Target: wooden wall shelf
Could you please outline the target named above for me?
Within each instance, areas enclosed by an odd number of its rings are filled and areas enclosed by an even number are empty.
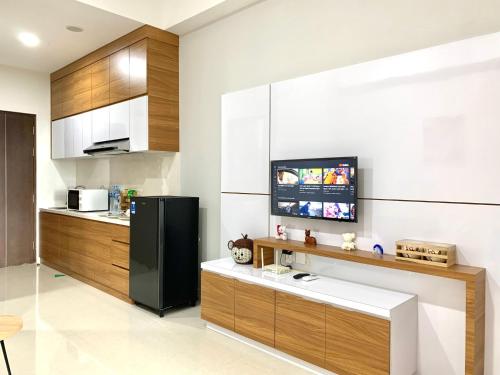
[[[286,241],[276,239],[272,237],[254,239],[253,260],[253,266],[257,268],[261,267],[262,261],[261,256],[264,256],[264,265],[274,263],[274,249],[281,249],[358,263],[387,268],[419,273],[463,281],[466,283],[466,335],[465,375],[484,375],[485,309],[485,276],[486,270],[483,268],[457,264],[446,268],[406,262],[396,260],[395,256],[390,254],[377,255],[365,250],[345,251],[339,247],[326,245],[309,245],[299,241],[290,240]]]

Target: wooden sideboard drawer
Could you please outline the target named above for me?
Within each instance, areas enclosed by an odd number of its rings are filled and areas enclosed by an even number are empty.
[[[109,267],[108,279],[109,287],[122,293],[128,296],[129,292],[129,271],[119,267],[113,265]]]
[[[122,242],[118,242],[113,240],[111,243],[111,261],[112,265],[118,266],[125,269],[129,270],[129,255],[130,245]]]
[[[217,274],[205,271],[202,271],[201,276],[201,317],[205,320],[234,331],[235,321],[235,311],[234,307],[235,297],[235,280],[230,278],[221,276]]]
[[[331,306],[326,306],[326,357],[325,368],[342,375],[384,375],[390,373],[390,321],[368,315]]]
[[[265,344],[274,348],[275,312],[275,290],[253,284],[251,284],[236,280],[235,283],[235,331],[240,334]]]
[[[326,305],[311,301],[289,294],[277,291],[276,294],[275,347],[287,353],[319,366],[324,367],[325,361],[325,311]]]

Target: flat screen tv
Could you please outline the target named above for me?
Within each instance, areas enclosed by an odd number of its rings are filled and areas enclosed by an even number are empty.
[[[271,161],[271,215],[319,219],[349,222],[357,222],[357,157],[333,157],[331,158],[284,160]]]

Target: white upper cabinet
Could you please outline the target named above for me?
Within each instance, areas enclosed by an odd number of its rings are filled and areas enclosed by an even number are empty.
[[[52,159],[85,157],[84,150],[96,143],[130,138],[130,152],[143,152],[149,150],[148,120],[148,96],[142,96],[137,98],[72,116],[52,122]]]
[[[92,116],[91,112],[87,112],[81,114],[82,132],[82,150],[81,156],[87,156],[83,152],[86,148],[90,147],[93,143],[92,138]]]
[[[105,107],[99,108],[92,111],[91,112],[92,142],[95,143],[99,142],[108,141],[110,136],[110,105]]]
[[[148,140],[148,96],[143,96],[130,100],[130,151],[147,151],[149,147]]]
[[[65,158],[71,158],[75,156],[74,153],[74,145],[75,127],[76,123],[75,118],[75,116],[72,116],[65,119],[64,132],[64,154]]]
[[[269,139],[270,125],[269,121],[270,109],[270,85],[265,85],[254,88],[226,94],[222,96],[221,105],[222,134],[221,139],[221,192],[227,192],[260,193],[265,194],[269,193]]]
[[[110,120],[109,125],[109,140],[115,140],[120,139],[129,138],[130,114],[130,101],[126,101],[109,106],[109,116]]]
[[[74,153],[73,157],[82,157],[87,155],[83,151],[93,143],[91,138],[92,134],[91,113],[87,112],[74,116],[74,121],[73,125],[74,129]]]
[[[65,149],[64,145],[65,135],[65,119],[61,119],[52,122],[52,159],[61,159],[65,157]]]

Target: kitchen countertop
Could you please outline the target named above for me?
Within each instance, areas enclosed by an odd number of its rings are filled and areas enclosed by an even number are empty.
[[[99,216],[107,213],[107,211],[89,212],[81,212],[73,210],[69,210],[65,208],[40,208],[40,212],[44,212],[57,214],[64,215],[103,222],[107,223],[125,226],[130,226],[130,220],[125,220],[114,218],[105,217]]]
[[[320,275],[319,279],[309,282],[293,279],[293,275],[300,272],[294,270],[289,273],[277,276],[267,272],[263,272],[261,268],[255,268],[251,265],[244,265],[236,264],[231,257],[209,261],[200,264],[202,269],[263,286],[290,293],[307,298],[352,310],[391,320],[391,311],[401,305],[415,298],[415,295],[375,287],[323,276]]]

